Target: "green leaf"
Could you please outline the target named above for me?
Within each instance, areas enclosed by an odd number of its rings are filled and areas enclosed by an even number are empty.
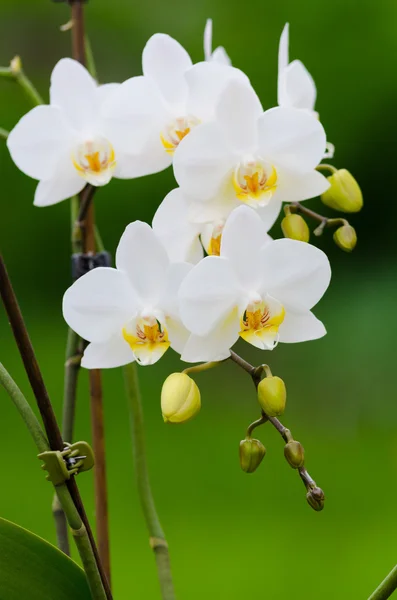
[[[90,600],[91,598],[84,571],[72,560],[56,548],[41,538],[7,520],[0,519],[0,600]]]

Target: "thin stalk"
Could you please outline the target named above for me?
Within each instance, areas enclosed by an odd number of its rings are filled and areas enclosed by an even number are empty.
[[[10,281],[2,255],[0,253],[0,293],[20,354],[43,421],[46,434],[51,450],[58,450],[63,451],[64,445],[62,437],[34,351],[20,309],[19,305]],[[67,486],[76,508],[86,528],[106,593],[107,600],[112,600],[112,596],[101,564],[95,542],[79,491],[74,476],[67,481]]]
[[[212,362],[203,363],[201,364],[192,366],[187,368],[182,371],[182,373],[187,374],[197,373],[206,371],[211,369],[220,365],[222,361],[214,361]]]
[[[9,132],[5,129],[0,127],[0,138],[6,140],[8,138],[9,134]]]
[[[30,80],[25,74],[21,68],[21,71],[14,76],[16,81],[21,87],[34,106],[42,105],[44,102],[41,96]]]
[[[150,538],[149,539],[151,547],[154,551],[161,590],[162,600],[175,600],[174,586],[172,578],[168,545],[156,509],[149,479],[144,434],[143,412],[136,364],[132,363],[124,367],[124,374],[131,421],[133,446],[133,454],[138,491]]]
[[[68,488],[64,483],[55,487],[56,492],[59,502],[62,507],[72,531],[87,578],[93,600],[106,600],[106,596],[90,542],[88,533],[76,508]],[[1,363],[0,364],[0,383],[10,397],[25,423],[40,454],[51,449],[39,422],[29,404],[19,388]]]
[[[385,600],[390,597],[397,588],[397,567],[396,565],[374,592],[371,595],[368,600]]]
[[[102,388],[99,370],[91,370],[89,374],[93,439],[95,440],[94,449],[96,463],[94,473],[95,480],[96,516],[97,531],[100,538],[99,557],[103,569],[102,578],[108,597],[110,593],[110,576],[109,531],[107,505],[107,489],[106,482],[104,433],[103,410],[98,410],[98,405],[102,403]],[[94,209],[92,201],[96,188],[89,185],[79,194],[79,211],[78,220],[80,224],[83,252],[94,255],[96,251]],[[73,58],[85,66],[86,60],[86,46],[84,16],[84,5],[83,0],[70,0],[71,14],[73,24],[72,31],[72,48]]]
[[[97,80],[97,72],[93,53],[92,48],[89,37],[86,34],[85,39],[85,53],[87,68],[92,77]]]

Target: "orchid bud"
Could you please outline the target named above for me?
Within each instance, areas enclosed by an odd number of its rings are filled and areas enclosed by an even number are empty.
[[[333,238],[336,244],[343,250],[347,252],[351,252],[355,247],[357,243],[357,237],[355,229],[349,225],[344,225],[336,230],[334,233]]]
[[[336,210],[348,213],[352,213],[360,211],[363,205],[363,198],[361,190],[355,178],[345,169],[340,169],[327,178],[330,184],[330,188],[322,194],[321,199],[324,204]]]
[[[306,497],[307,501],[312,508],[316,511],[321,511],[324,507],[325,497],[324,493],[322,489],[316,486],[308,491]]]
[[[183,423],[188,421],[194,417],[199,411],[201,407],[201,397],[199,388],[193,379],[184,373],[173,373],[167,377],[163,385],[161,395],[161,406],[164,422],[175,423]]]
[[[10,62],[10,68],[13,75],[16,76],[20,74],[22,70],[22,63],[21,59],[17,54]]]
[[[299,215],[290,213],[285,216],[281,223],[281,226],[284,236],[291,239],[304,242],[308,242],[310,237],[310,231],[308,226],[305,220]]]
[[[258,386],[258,401],[266,415],[272,417],[282,415],[285,409],[286,399],[286,388],[282,379],[276,376],[269,376],[263,379],[262,379]]]
[[[292,468],[298,469],[304,465],[304,449],[300,442],[292,440],[285,445],[284,450],[284,454],[286,459]]]
[[[262,461],[266,453],[266,449],[262,443],[258,439],[246,438],[240,442],[239,452],[240,458],[240,464],[243,471],[247,473],[251,473],[255,471],[258,467]]]

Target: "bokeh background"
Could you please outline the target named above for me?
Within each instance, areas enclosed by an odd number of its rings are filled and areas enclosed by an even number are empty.
[[[331,288],[316,310],[330,332],[323,340],[297,345],[282,345],[266,356],[242,344],[240,353],[256,364],[266,360],[288,385],[288,405],[284,421],[306,448],[308,469],[327,494],[325,511],[315,514],[306,504],[304,489],[296,473],[284,462],[282,441],[268,425],[258,431],[269,452],[259,470],[250,476],[240,471],[237,448],[247,425],[259,415],[250,379],[232,363],[197,377],[204,403],[200,416],[183,427],[164,426],[159,407],[160,386],[168,373],[182,368],[172,351],[156,367],[140,369],[145,411],[149,463],[155,496],[170,545],[177,595],[181,599],[256,597],[283,600],[292,597],[310,600],[365,599],[397,561],[397,425],[395,337],[397,333],[395,157],[397,88],[397,4],[391,0],[336,0],[326,5],[310,0],[273,3],[213,0],[132,2],[128,0],[90,0],[85,15],[101,81],[119,81],[141,73],[140,58],[145,41],[155,32],[168,32],[187,48],[195,62],[203,59],[202,36],[206,17],[214,18],[214,45],[224,44],[236,65],[248,73],[266,108],[276,104],[277,41],[287,19],[291,25],[291,58],[301,58],[314,76],[318,89],[317,109],[336,149],[335,166],[348,168],[362,184],[366,209],[351,219],[360,239],[355,252],[349,256],[335,247],[330,234],[315,242],[328,253],[334,270]],[[70,280],[68,201],[43,210],[32,206],[35,182],[21,174],[11,161],[4,144],[0,142],[0,241],[57,414],[61,414],[63,366],[66,329],[61,316],[61,297]],[[104,372],[114,598],[160,598],[156,574],[134,482],[128,416],[120,370]],[[3,463],[0,514],[55,542],[50,512],[52,490],[45,481],[28,434],[5,393],[0,391],[0,451]],[[70,53],[70,34],[58,30],[70,18],[67,5],[41,0],[0,0],[0,64],[7,66],[14,54],[21,54],[25,69],[46,99],[50,72],[57,60]],[[136,218],[150,222],[159,203],[174,184],[171,170],[145,179],[113,182],[96,195],[97,218],[107,248],[113,253],[125,225]],[[10,129],[31,106],[16,84],[0,80],[0,126]],[[4,314],[0,314],[0,359],[33,400]],[[82,374],[78,403],[77,438],[90,439],[87,373]],[[79,479],[90,518],[95,521],[91,473]],[[308,204],[321,209],[319,199]],[[278,224],[273,235],[281,236]]]

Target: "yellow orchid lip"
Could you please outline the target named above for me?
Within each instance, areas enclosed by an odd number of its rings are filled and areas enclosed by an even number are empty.
[[[274,166],[266,167],[261,160],[249,160],[238,165],[234,172],[232,181],[236,196],[239,200],[253,207],[263,206],[269,203],[277,188],[277,172]]]
[[[104,138],[98,138],[80,144],[72,155],[72,162],[78,173],[92,185],[103,185],[109,182],[111,178],[116,165],[115,151],[109,141]]]
[[[285,309],[279,302],[273,299],[268,298],[264,300],[257,301],[250,303],[243,313],[240,319],[240,330],[239,334],[244,340],[253,345],[260,348],[273,349],[277,343],[279,327],[283,323],[285,316]]]
[[[181,141],[190,133],[191,129],[200,123],[200,120],[193,116],[185,116],[183,117],[178,117],[166,127],[164,131],[160,133],[160,138],[165,151],[169,154],[173,154]]]
[[[143,364],[151,364],[160,358],[170,346],[167,329],[162,325],[158,319],[154,318],[141,318],[136,321],[135,327],[133,332],[128,331],[126,327],[123,328],[122,333],[125,340],[129,345],[137,360]]]

